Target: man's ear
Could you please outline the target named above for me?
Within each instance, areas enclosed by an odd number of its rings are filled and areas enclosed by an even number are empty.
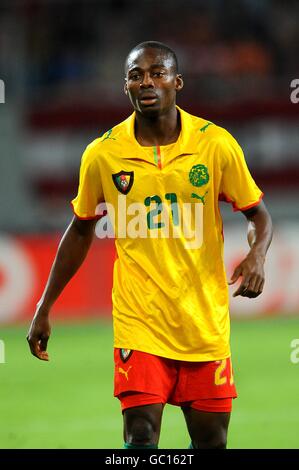
[[[183,79],[181,74],[177,74],[176,77],[176,91],[180,91],[183,88],[184,84]]]
[[[128,92],[127,85],[127,81],[125,78],[124,91],[127,96]]]

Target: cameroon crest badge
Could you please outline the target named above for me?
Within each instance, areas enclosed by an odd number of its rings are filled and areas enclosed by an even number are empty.
[[[115,186],[120,193],[124,194],[128,194],[133,184],[134,178],[134,173],[133,171],[129,172],[121,171],[115,174],[112,174],[112,178]]]
[[[127,362],[128,358],[129,359],[133,352],[133,350],[129,349],[122,348],[118,351],[120,351],[120,355],[121,359],[123,362]]]

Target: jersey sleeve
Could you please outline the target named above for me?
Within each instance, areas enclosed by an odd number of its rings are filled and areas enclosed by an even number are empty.
[[[100,169],[98,159],[95,158],[94,147],[88,146],[83,154],[81,162],[79,180],[79,186],[77,196],[71,202],[75,215],[81,219],[96,219],[100,217],[97,214],[97,207],[99,203],[104,202],[104,199]]]
[[[233,209],[235,211],[241,210],[242,211],[250,209],[259,203],[263,196],[263,192],[259,189],[249,171],[242,149],[235,139],[227,132],[221,140],[220,150],[221,154],[221,159],[224,163],[222,170],[222,174],[219,198],[221,200],[232,203]]]

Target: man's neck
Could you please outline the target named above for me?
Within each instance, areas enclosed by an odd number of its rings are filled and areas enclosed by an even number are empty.
[[[180,115],[177,109],[174,107],[165,114],[155,117],[146,117],[137,112],[136,111],[135,128],[135,136],[140,145],[145,146],[156,146],[167,145],[176,142],[179,136],[181,128]]]

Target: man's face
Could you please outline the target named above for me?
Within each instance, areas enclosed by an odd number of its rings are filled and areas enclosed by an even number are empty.
[[[169,109],[175,105],[176,97],[176,92],[182,88],[183,84],[181,76],[176,74],[175,65],[170,55],[161,50],[153,48],[146,48],[131,52],[127,61],[127,65],[125,83],[125,92],[128,96],[135,110],[136,111],[146,116],[156,116],[164,114]]]

